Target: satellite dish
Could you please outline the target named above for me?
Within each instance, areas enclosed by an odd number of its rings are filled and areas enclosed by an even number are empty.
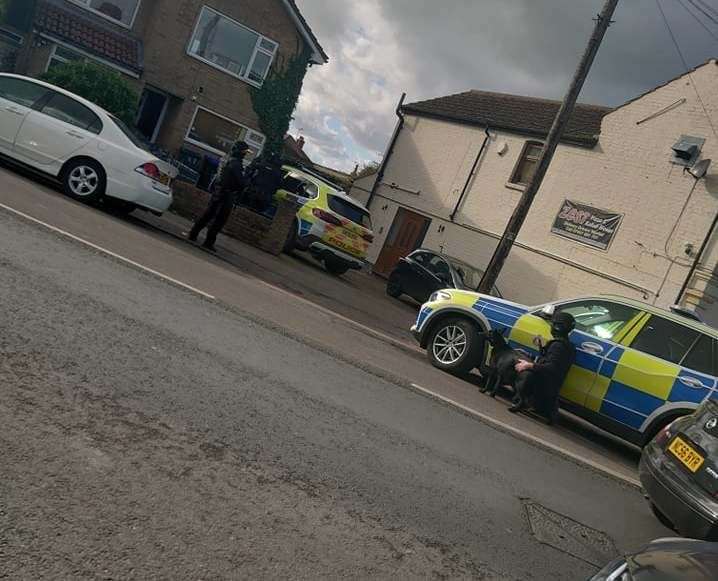
[[[705,159],[699,162],[698,162],[692,167],[688,170],[695,179],[699,179],[703,178],[706,174],[712,162],[712,159]]]

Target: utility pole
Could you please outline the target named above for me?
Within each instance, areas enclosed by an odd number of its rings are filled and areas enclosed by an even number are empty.
[[[579,95],[607,30],[610,25],[619,0],[607,0],[602,11],[598,16],[595,28],[566,95],[554,121],[535,171],[510,219],[479,286],[478,291],[487,294],[491,292],[505,263],[545,176],[561,138],[573,112]]]

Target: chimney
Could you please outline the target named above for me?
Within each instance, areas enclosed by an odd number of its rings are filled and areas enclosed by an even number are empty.
[[[297,145],[299,149],[299,150],[303,150],[303,148],[305,144],[305,138],[302,136],[301,135],[297,141]]]

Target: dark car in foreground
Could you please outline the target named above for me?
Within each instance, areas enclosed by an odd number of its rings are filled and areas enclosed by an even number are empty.
[[[422,304],[427,301],[434,292],[445,289],[474,290],[478,287],[484,272],[458,259],[425,249],[419,249],[401,259],[390,275],[386,290],[388,295],[395,298],[405,294]],[[501,296],[498,289],[494,286],[493,296]]]
[[[589,581],[715,581],[718,577],[718,544],[695,540],[670,538],[653,541],[640,551],[616,560],[608,565]]]
[[[718,401],[709,398],[691,415],[678,419],[659,432],[649,445],[644,448],[639,468],[640,479],[646,495],[655,513],[660,520],[686,537],[718,542]]]

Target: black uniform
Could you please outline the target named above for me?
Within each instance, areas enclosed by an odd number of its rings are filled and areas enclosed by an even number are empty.
[[[190,240],[196,240],[201,231],[211,222],[204,245],[204,246],[212,249],[217,237],[229,218],[235,202],[235,198],[241,194],[246,186],[243,163],[241,159],[236,158],[230,160],[223,168],[213,190],[210,202],[205,212],[194,225],[189,236]]]
[[[575,359],[575,349],[568,338],[559,338],[551,341],[545,346],[540,357],[535,362],[533,368],[520,373],[516,381],[517,405],[522,408],[533,397],[533,406],[536,411],[552,421],[556,413],[559,392]]]

